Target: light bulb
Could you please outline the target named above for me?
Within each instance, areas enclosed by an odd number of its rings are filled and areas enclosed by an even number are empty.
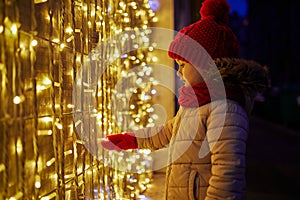
[[[21,97],[19,96],[15,96],[13,100],[14,104],[20,104],[21,102]]]
[[[33,47],[37,46],[38,43],[37,40],[32,40],[31,45]]]

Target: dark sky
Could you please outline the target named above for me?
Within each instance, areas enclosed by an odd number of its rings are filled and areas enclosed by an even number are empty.
[[[232,5],[231,6],[230,10],[231,12],[236,11],[242,16],[245,16],[247,12],[247,0],[227,0],[228,3]]]

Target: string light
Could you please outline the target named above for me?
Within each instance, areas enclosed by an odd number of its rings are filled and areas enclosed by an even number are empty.
[[[0,180],[3,180],[0,190],[3,199],[52,199],[56,197],[67,199],[71,196],[78,200],[82,197],[100,199],[137,199],[151,181],[151,163],[152,159],[147,151],[130,151],[126,154],[102,153],[96,153],[93,158],[88,151],[88,146],[95,146],[98,138],[114,133],[127,130],[134,130],[153,124],[154,118],[150,115],[151,107],[153,78],[151,68],[147,66],[150,57],[155,58],[147,53],[154,51],[155,45],[151,44],[149,27],[151,22],[157,21],[155,14],[150,8],[147,0],[135,1],[127,1],[93,0],[89,1],[77,0],[71,3],[62,0],[58,5],[55,1],[39,0],[33,0],[24,2],[16,1],[3,5],[6,12],[0,30],[5,42],[0,42],[1,53],[0,74],[1,79],[0,86],[1,95],[0,124],[4,143],[0,148],[1,156],[6,159],[0,161]],[[104,59],[110,62],[108,66],[99,64],[99,71],[107,67],[105,73],[96,80],[98,91],[90,86],[94,86],[82,77],[78,79],[78,72],[84,62],[101,63]],[[98,56],[87,61],[88,53],[98,44],[121,34],[120,45],[126,45],[130,40],[135,53],[121,53],[116,40],[112,41],[106,54],[103,58]],[[92,110],[88,105],[73,99],[72,94],[84,99],[85,95],[92,95],[95,100]],[[131,86],[120,92],[116,92],[114,87],[118,81],[127,79]],[[115,93],[120,112],[113,113],[114,105],[112,99]],[[96,75],[91,72],[85,72],[88,80],[92,80]],[[74,85],[82,88],[78,93],[72,93]],[[136,172],[122,172],[118,169],[134,169]],[[80,117],[74,121],[72,117],[74,113],[79,113]],[[31,13],[24,12],[24,9],[34,6]],[[98,129],[103,130],[101,135],[96,135]],[[138,74],[129,70],[138,68]],[[85,129],[86,124],[91,124],[89,130]],[[27,190],[24,186],[30,186],[32,190]],[[88,117],[84,114],[90,108]],[[122,34],[129,30],[132,34]],[[14,159],[7,159],[9,154]],[[136,100],[132,102],[129,96]],[[14,173],[17,178],[10,175]],[[20,24],[20,18],[24,24]]]
[[[39,175],[36,175],[35,178],[35,186],[37,189],[41,188],[41,179]]]
[[[37,40],[32,40],[31,45],[33,47],[37,46],[38,43]]]
[[[16,35],[18,31],[18,28],[16,24],[13,24],[11,27],[11,31],[13,35]]]
[[[15,96],[13,100],[14,104],[20,104],[22,100],[20,96]]]

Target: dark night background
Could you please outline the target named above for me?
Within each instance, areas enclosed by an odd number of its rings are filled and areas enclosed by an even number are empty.
[[[247,59],[251,59],[269,67],[272,86],[265,94],[265,99],[262,103],[257,101],[250,120],[250,130],[248,142],[247,163],[248,199],[300,199],[300,191],[297,186],[300,179],[300,82],[299,74],[300,62],[300,0],[273,1],[267,0],[227,0],[232,5],[230,26],[236,34],[240,42],[241,48],[240,57]],[[200,19],[199,11],[202,1],[196,0],[175,0],[175,30],[179,30],[185,26]]]

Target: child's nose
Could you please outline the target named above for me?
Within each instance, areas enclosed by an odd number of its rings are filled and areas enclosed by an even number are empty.
[[[181,75],[182,73],[182,67],[180,65],[177,72],[177,76],[179,72]]]

